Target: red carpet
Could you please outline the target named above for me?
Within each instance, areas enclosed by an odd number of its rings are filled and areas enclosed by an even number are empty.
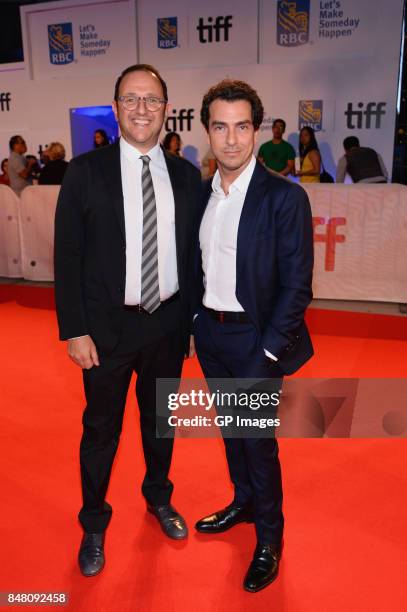
[[[68,361],[65,344],[58,341],[51,289],[2,285],[0,289],[1,385],[1,483],[2,503],[0,577],[0,591],[64,591],[70,593],[69,609],[77,611],[183,611],[187,612],[265,610],[278,612],[349,611],[362,612],[403,611],[407,609],[407,530],[406,523],[407,481],[407,445],[405,440],[280,440],[284,482],[286,526],[284,555],[278,580],[260,594],[247,594],[241,588],[242,577],[250,561],[255,542],[253,525],[241,525],[228,533],[212,537],[200,536],[193,531],[194,520],[230,501],[231,495],[222,445],[220,440],[176,440],[172,477],[175,483],[174,505],[184,514],[190,526],[190,538],[184,543],[171,542],[162,535],[152,517],[146,514],[140,490],[143,469],[137,410],[132,388],[129,396],[123,432],[108,497],[115,510],[106,538],[106,568],[98,578],[82,578],[75,560],[82,531],[75,519],[80,503],[78,452],[83,402],[80,370]],[[407,377],[407,320],[397,317],[330,311],[310,310],[308,316],[317,355],[301,371],[300,376],[334,376]],[[184,370],[185,376],[196,376],[200,369],[195,361],[187,361]]]

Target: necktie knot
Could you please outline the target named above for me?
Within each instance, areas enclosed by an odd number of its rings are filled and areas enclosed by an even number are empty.
[[[147,155],[142,155],[144,156],[140,156],[140,158],[142,161],[144,166],[146,165],[148,166],[150,161],[150,157]]]

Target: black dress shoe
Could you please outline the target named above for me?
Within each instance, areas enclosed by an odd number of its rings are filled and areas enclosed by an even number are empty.
[[[164,533],[170,538],[179,540],[187,538],[188,532],[186,523],[183,517],[169,504],[168,505],[156,506],[148,505],[147,510],[156,516]]]
[[[264,588],[274,581],[278,574],[279,564],[281,556],[281,548],[273,545],[258,544],[255,550],[253,559],[246,574],[243,585],[245,590],[251,592],[257,592]]]
[[[227,507],[199,520],[194,527],[201,533],[220,533],[226,531],[235,525],[242,522],[253,523],[253,517],[251,513],[247,508],[248,507],[237,506],[232,503]]]
[[[82,540],[78,557],[79,565],[82,574],[88,577],[97,575],[101,572],[105,564],[104,549],[104,533],[84,533]]]

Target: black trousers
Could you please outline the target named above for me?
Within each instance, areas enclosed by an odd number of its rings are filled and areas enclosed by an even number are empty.
[[[259,543],[280,545],[283,534],[284,519],[282,509],[283,496],[280,464],[278,454],[278,444],[275,438],[225,438],[224,441],[230,476],[234,487],[234,504],[251,507],[254,513],[257,539]],[[203,371],[206,378],[247,378],[264,379],[267,389],[267,379],[277,379],[282,382],[283,373],[279,367],[265,355],[257,330],[251,323],[221,323],[213,319],[205,309],[201,309],[194,323],[194,331],[197,354]]]
[[[156,377],[180,378],[184,355],[184,346],[181,331],[181,312],[179,299],[161,307],[150,315],[133,311],[125,311],[122,336],[117,346],[110,355],[99,355],[100,364],[82,372],[87,403],[83,416],[83,432],[80,448],[80,457],[83,505],[78,517],[85,531],[97,533],[105,530],[111,518],[112,509],[105,499],[113,463],[119,442],[127,393],[133,371],[137,373],[136,394],[140,411],[140,423],[146,471],[142,486],[142,492],[148,503],[155,505],[169,504],[174,484],[168,479],[173,447],[173,439],[156,438]]]

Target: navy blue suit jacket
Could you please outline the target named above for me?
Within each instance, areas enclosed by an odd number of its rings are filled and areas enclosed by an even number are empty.
[[[236,272],[236,297],[256,327],[262,339],[263,347],[278,358],[281,369],[287,374],[291,374],[303,365],[313,354],[313,347],[304,319],[305,311],[312,298],[313,242],[313,231],[311,210],[307,194],[300,186],[266,170],[261,164],[257,163],[245,198],[238,229]],[[197,300],[201,304],[204,292],[203,277],[198,235],[196,264]],[[199,216],[198,229],[211,194],[211,179],[204,186],[202,205]]]

